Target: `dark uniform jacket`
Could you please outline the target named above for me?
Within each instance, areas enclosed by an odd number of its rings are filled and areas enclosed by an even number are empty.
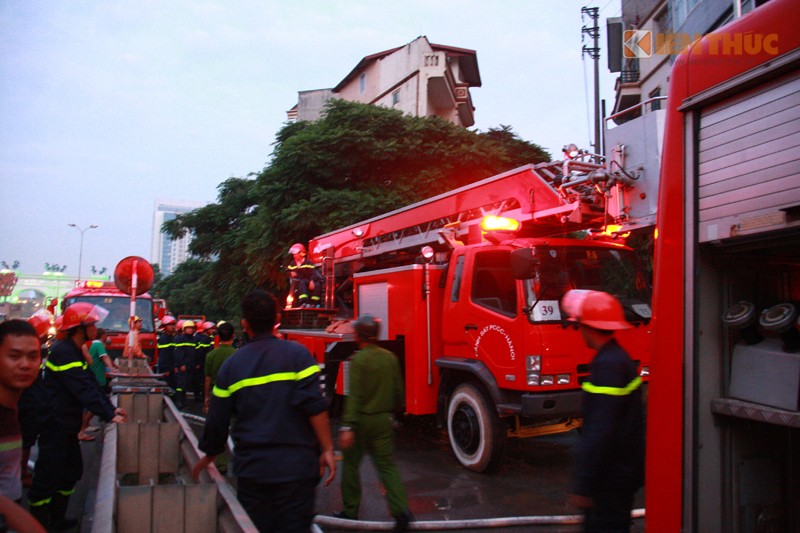
[[[591,497],[599,491],[634,491],[643,484],[644,460],[644,427],[641,384],[636,365],[613,338],[599,350],[590,365],[590,376],[584,384],[584,420],[581,437],[576,452],[576,478],[572,493]]]
[[[195,365],[197,343],[194,334],[190,335],[181,332],[174,340],[174,367],[178,368],[184,365],[189,369]]]
[[[81,351],[71,339],[65,339],[54,346],[46,362],[42,391],[43,402],[46,408],[41,430],[45,432],[54,430],[78,433],[81,426],[83,409],[86,408],[107,422],[113,420],[115,407],[103,393],[93,373],[88,369],[88,365]]]
[[[296,273],[297,279],[307,281],[313,281],[317,282],[322,280],[322,276],[316,266],[309,261],[308,257],[304,257],[303,261],[298,265],[293,259],[287,267],[287,271]]]
[[[326,410],[327,406],[321,394],[319,382],[319,368],[308,350],[297,343],[280,340],[270,334],[257,336],[227,359],[219,371],[200,447],[208,455],[218,455],[224,450],[230,422],[234,418],[231,434],[235,446],[234,471],[236,476],[266,483],[275,483],[319,478],[319,446],[309,418]]]
[[[174,368],[174,362],[175,340],[176,336],[164,332],[159,336],[157,341],[158,353],[158,368],[160,372],[171,372]]]

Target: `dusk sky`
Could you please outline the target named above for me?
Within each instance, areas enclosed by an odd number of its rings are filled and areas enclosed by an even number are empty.
[[[220,0],[46,0],[3,0],[0,4],[0,222],[0,261],[20,261],[22,273],[42,273],[46,262],[68,265],[67,275],[77,276],[80,232],[67,224],[99,226],[84,233],[83,276],[94,266],[111,270],[125,256],[138,255],[149,259],[155,198],[204,202],[215,202],[219,183],[232,176],[242,177],[261,170],[269,163],[276,133],[287,120],[286,111],[297,103],[297,91],[335,87],[365,55],[404,45],[423,34],[433,43],[476,50],[483,87],[471,89],[478,131],[508,124],[521,138],[540,144],[558,159],[561,147],[572,142],[588,149],[592,134],[592,61],[581,54],[581,27],[593,23],[580,15],[583,4],[601,8],[601,94],[608,110],[613,106],[614,76],[606,71],[605,18],[619,16],[619,0],[605,0],[583,3],[560,0],[457,1],[295,0],[291,2]]]

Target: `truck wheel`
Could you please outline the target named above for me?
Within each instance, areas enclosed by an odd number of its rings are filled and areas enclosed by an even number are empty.
[[[472,471],[481,472],[489,471],[498,466],[502,458],[505,446],[506,436],[505,428],[496,412],[484,395],[474,384],[461,384],[455,390],[449,400],[447,420],[449,438],[453,452],[463,466]]]

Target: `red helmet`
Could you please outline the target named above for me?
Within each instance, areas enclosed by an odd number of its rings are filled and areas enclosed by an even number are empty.
[[[53,323],[53,317],[51,313],[45,309],[41,309],[28,318],[28,322],[36,329],[37,335],[41,338],[46,338],[48,335]]]
[[[165,316],[161,323],[162,326],[166,326],[172,324],[176,324],[176,319],[174,316],[168,315],[169,316]]]
[[[182,331],[184,326],[185,320],[178,320],[176,324],[176,329],[177,329]]]
[[[570,316],[568,320],[577,322],[596,329],[605,330],[615,330],[628,329],[632,327],[625,319],[623,307],[618,300],[610,294],[599,291],[580,291],[577,295],[575,289],[566,293],[562,301],[562,306]]]
[[[301,243],[294,243],[289,250],[289,254],[293,255],[296,254],[301,253],[305,254],[306,250],[305,246]]]
[[[196,321],[195,329],[196,327],[196,332],[200,333],[204,331],[205,327],[205,322],[201,320]]]
[[[206,330],[213,328],[216,329],[217,327],[215,323],[210,321],[206,321],[203,325],[203,329]]]
[[[98,306],[85,302],[79,302],[69,306],[65,311],[63,315],[63,321],[59,330],[64,331],[80,326],[85,326],[94,324],[103,320],[108,315],[108,311]]]

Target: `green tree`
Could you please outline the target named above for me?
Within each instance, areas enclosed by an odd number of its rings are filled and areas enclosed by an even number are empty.
[[[437,117],[413,117],[391,109],[333,99],[321,121],[288,123],[276,134],[272,163],[260,172],[245,178],[230,178],[219,186],[218,201],[165,223],[163,229],[176,238],[190,232],[194,236],[189,249],[206,264],[202,271],[191,271],[201,284],[192,286],[216,301],[225,302],[224,309],[235,309],[242,294],[256,285],[280,293],[288,287],[287,277],[282,268],[287,259],[287,248],[294,242],[307,242],[310,238],[485,178],[524,164],[549,161],[549,154],[539,146],[522,140],[505,124],[484,133],[467,130]],[[169,283],[175,291],[175,272],[156,286]],[[183,276],[189,272],[180,272],[184,282],[193,283]],[[202,299],[198,297],[191,302],[199,306]]]

